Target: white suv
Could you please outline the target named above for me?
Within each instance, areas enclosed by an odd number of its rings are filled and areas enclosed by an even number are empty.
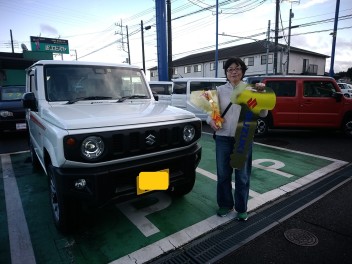
[[[350,86],[346,83],[338,83],[339,87],[340,87],[342,92],[343,92],[344,96],[348,98],[352,98],[352,88],[350,88]]]
[[[156,101],[146,81],[144,74],[139,68],[124,64],[120,65],[71,61],[38,61],[27,70],[26,92],[23,97],[23,106],[28,109],[26,118],[29,130],[29,143],[33,166],[42,166],[48,177],[50,200],[55,223],[59,230],[68,231],[75,226],[76,216],[82,202],[97,206],[101,206],[113,201],[123,201],[135,198],[141,193],[137,184],[137,178],[141,172],[151,172],[168,171],[169,193],[176,195],[184,195],[191,191],[195,182],[196,168],[201,158],[201,146],[197,143],[201,136],[201,120],[191,113]]]

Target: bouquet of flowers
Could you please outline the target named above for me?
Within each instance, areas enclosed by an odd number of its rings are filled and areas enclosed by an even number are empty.
[[[219,104],[218,100],[217,91],[215,90],[210,90],[206,91],[202,90],[204,91],[195,91],[191,93],[191,95],[190,99],[191,103],[195,105],[196,107],[209,114],[216,124],[217,126],[222,127],[223,118],[221,117]]]

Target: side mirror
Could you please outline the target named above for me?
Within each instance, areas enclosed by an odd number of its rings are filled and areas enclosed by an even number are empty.
[[[154,91],[152,91],[154,99],[157,101],[159,100],[158,94]]]
[[[29,108],[30,110],[37,111],[37,105],[35,96],[33,92],[27,92],[29,93],[24,93],[22,97],[22,104],[24,108]]]
[[[332,92],[332,95],[331,96],[336,99],[337,102],[340,102],[343,96],[344,95],[340,92]]]

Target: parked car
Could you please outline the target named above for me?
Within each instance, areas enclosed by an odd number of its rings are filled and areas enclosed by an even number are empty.
[[[340,129],[348,136],[352,137],[352,99],[344,97],[339,86],[333,78],[322,76],[265,76],[260,78],[260,82],[273,89],[276,95],[276,104],[273,110],[269,111],[268,116],[264,118],[258,118],[256,136],[265,135],[272,128],[306,128],[311,129],[315,128],[324,129],[328,128],[333,129]]]
[[[196,170],[201,158],[201,146],[198,142],[201,136],[201,120],[190,112],[167,105],[155,102],[142,70],[138,67],[125,64],[118,64],[91,62],[41,60],[27,69],[26,86],[27,91],[22,98],[24,106],[28,108],[27,117],[29,132],[29,148],[33,166],[42,168],[48,177],[51,208],[55,224],[58,229],[65,232],[74,230],[82,204],[99,207],[114,202],[121,202],[145,195],[150,191],[166,191],[175,196],[184,196],[192,190],[196,179]],[[166,189],[152,188],[142,189],[139,185],[139,176],[141,172],[162,172],[167,174],[168,185]]]
[[[352,98],[352,89],[349,84],[345,83],[338,82],[337,84],[338,84],[341,89],[341,92],[342,90],[344,96],[348,98]]]
[[[158,97],[158,101],[163,102],[169,104],[171,104],[171,95],[173,91],[173,82],[171,81],[149,81],[148,83],[153,93],[156,93]]]
[[[3,132],[26,131],[27,127],[25,119],[25,114],[26,110],[23,108],[21,99],[23,94],[25,93],[25,85],[10,85],[8,86],[4,86],[0,87],[0,133]]]
[[[171,97],[171,105],[179,108],[184,109],[193,113],[204,122],[207,118],[208,114],[192,104],[190,101],[190,96],[193,91],[210,90],[215,90],[217,86],[222,85],[226,83],[226,78],[205,78],[198,77],[194,78],[183,78],[173,79],[174,85],[173,89],[173,93]]]

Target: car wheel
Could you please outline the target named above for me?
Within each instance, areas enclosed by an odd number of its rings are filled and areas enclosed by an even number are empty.
[[[29,141],[29,147],[30,151],[31,161],[33,168],[34,169],[39,169],[40,167],[40,162],[35,152],[32,141],[30,139]]]
[[[192,191],[193,188],[195,183],[195,171],[194,171],[191,176],[189,181],[188,181],[183,184],[178,185],[170,188],[169,190],[171,194],[172,195],[177,197],[186,195],[187,194]]]
[[[344,119],[342,128],[345,135],[349,137],[352,137],[352,116],[350,116]]]
[[[269,128],[268,119],[266,118],[258,118],[257,121],[257,126],[255,132],[255,136],[259,137],[261,136],[265,136],[268,132],[268,126]]]
[[[76,216],[78,207],[76,202],[67,198],[62,195],[62,191],[57,183],[57,176],[55,172],[54,168],[50,163],[47,167],[47,172],[49,184],[49,196],[52,213],[55,225],[58,230],[64,233],[70,232],[76,225],[76,221],[77,217]]]

